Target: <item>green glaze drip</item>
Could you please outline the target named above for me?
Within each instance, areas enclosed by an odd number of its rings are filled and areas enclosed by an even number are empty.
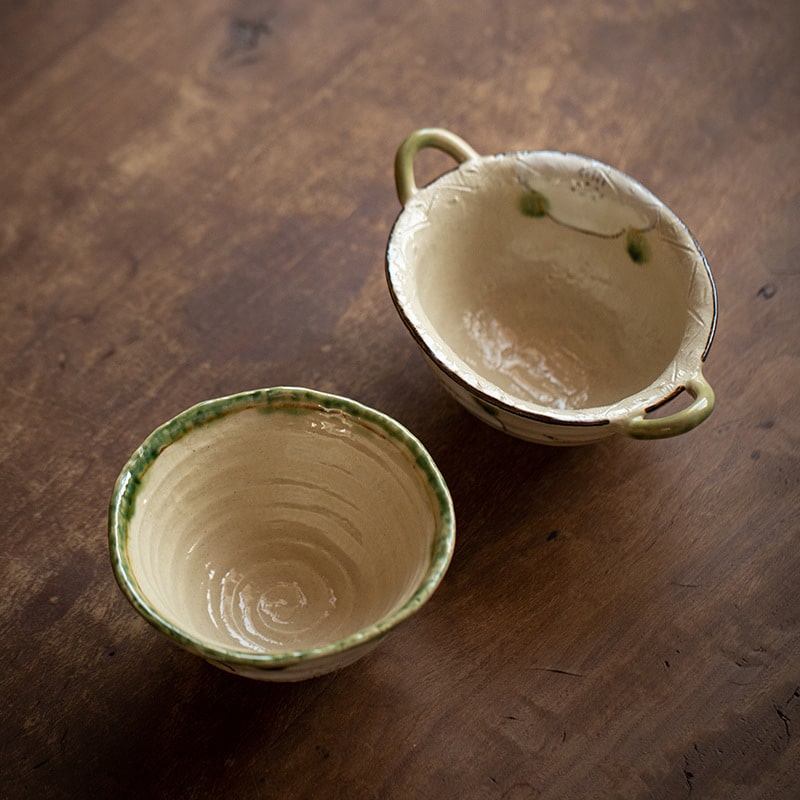
[[[499,416],[499,412],[497,408],[487,403],[480,400],[476,400],[478,404],[483,411],[490,416],[495,418]]]
[[[641,265],[646,264],[650,257],[650,247],[642,232],[633,228],[629,228],[627,233],[626,244],[626,249],[629,256],[634,263]]]
[[[550,205],[549,201],[544,195],[537,191],[533,190],[528,190],[520,197],[520,210],[526,216],[536,218],[540,218],[548,214],[550,209]]]

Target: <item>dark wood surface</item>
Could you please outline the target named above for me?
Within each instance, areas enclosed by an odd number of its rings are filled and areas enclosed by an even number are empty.
[[[795,798],[800,796],[800,163],[799,14],[796,2],[389,2],[76,0],[54,4],[33,0],[0,6],[0,419],[0,653],[0,796],[11,798],[136,797],[395,798]],[[711,420],[686,436],[657,443],[615,439],[589,448],[556,450],[519,442],[483,426],[442,393],[391,305],[383,274],[383,250],[398,207],[392,177],[393,152],[407,133],[429,124],[449,127],[483,153],[548,147],[592,155],[636,176],[681,215],[700,240],[717,279],[721,319],[705,372],[719,395]],[[113,483],[128,455],[155,426],[200,399],[283,383],[345,394],[394,415],[422,439],[442,469],[457,506],[458,544],[450,572],[432,601],[367,659],[335,675],[295,685],[260,684],[225,674],[173,646],[141,620],[116,588],[107,556],[106,513]],[[446,156],[425,152],[418,161],[420,181],[450,166]]]

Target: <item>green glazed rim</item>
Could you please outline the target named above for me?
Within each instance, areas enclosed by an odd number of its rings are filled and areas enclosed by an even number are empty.
[[[275,670],[341,653],[380,638],[419,609],[431,596],[441,581],[450,563],[455,545],[455,518],[452,500],[443,476],[421,442],[401,424],[384,414],[348,398],[299,387],[274,387],[245,392],[201,402],[187,409],[153,431],[131,456],[117,479],[110,502],[108,536],[111,561],[116,580],[125,596],[138,612],[155,628],[186,649],[212,661]],[[134,515],[137,492],[148,469],[163,450],[198,427],[247,409],[256,409],[263,412],[317,410],[340,412],[373,434],[385,438],[407,454],[410,468],[421,471],[431,492],[431,504],[437,514],[437,522],[432,545],[430,562],[420,586],[403,606],[369,626],[347,637],[319,647],[273,654],[248,652],[216,646],[189,634],[157,611],[141,590],[132,571],[127,551],[130,522]]]

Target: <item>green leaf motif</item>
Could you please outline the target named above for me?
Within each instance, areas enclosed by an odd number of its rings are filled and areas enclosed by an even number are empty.
[[[633,228],[629,228],[627,233],[626,244],[626,249],[629,256],[634,263],[641,265],[646,264],[650,258],[650,247],[642,232]]]
[[[537,218],[543,217],[549,213],[550,207],[549,199],[536,190],[528,190],[521,196],[520,203],[520,210],[526,216]]]

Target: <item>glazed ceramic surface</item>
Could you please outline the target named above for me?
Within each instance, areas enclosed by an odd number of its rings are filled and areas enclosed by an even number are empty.
[[[633,179],[615,169],[588,158],[556,152],[524,152],[482,157],[451,133],[435,129],[415,132],[399,149],[396,164],[397,190],[404,208],[393,229],[387,251],[387,277],[395,305],[448,392],[485,422],[522,438],[549,444],[581,444],[620,432],[644,439],[683,433],[708,417],[715,398],[700,369],[713,337],[716,315],[716,292],[706,260],[689,230],[666,206]],[[413,158],[421,147],[434,147],[452,154],[461,164],[423,189],[414,186]],[[648,418],[644,415],[686,389],[695,397],[689,407],[664,419]]]
[[[451,500],[442,476],[420,443],[404,428],[383,414],[342,398],[306,390],[277,388],[223,398],[194,406],[154,432],[134,454],[117,480],[110,511],[110,549],[116,577],[127,598],[150,623],[180,644],[225,669],[264,680],[296,680],[322,674],[349,664],[373,648],[390,629],[413,613],[429,598],[444,575],[454,547],[454,518]]]

